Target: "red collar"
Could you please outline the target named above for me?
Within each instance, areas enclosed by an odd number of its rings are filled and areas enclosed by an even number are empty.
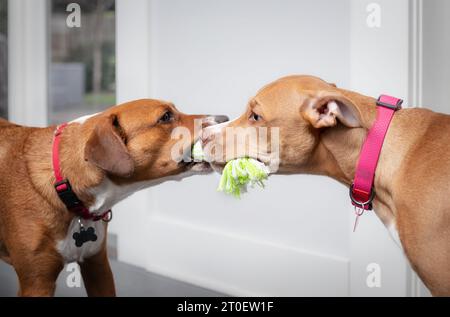
[[[102,220],[110,222],[112,213],[111,210],[109,210],[100,215],[96,215],[89,212],[88,208],[85,207],[84,203],[80,200],[72,189],[72,187],[68,179],[63,178],[60,166],[59,151],[60,137],[64,128],[69,124],[65,123],[57,127],[54,133],[52,151],[52,161],[55,180],[54,186],[57,194],[68,210],[76,214],[80,217],[84,219],[96,221]]]
[[[362,148],[358,164],[356,170],[354,182],[350,188],[350,196],[352,203],[357,209],[357,216],[362,215],[364,211],[373,209],[372,203],[375,197],[374,184],[374,179],[377,166],[384,141],[392,119],[396,111],[400,110],[403,100],[385,95],[381,95],[377,102],[377,118],[374,124],[368,133],[367,137]]]

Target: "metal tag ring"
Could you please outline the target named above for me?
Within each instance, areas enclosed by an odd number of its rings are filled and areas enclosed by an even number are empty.
[[[375,192],[372,187],[371,194],[369,200],[363,203],[356,200],[353,196],[354,185],[353,183],[350,187],[349,195],[351,199],[352,202],[358,206],[363,208],[366,206],[370,206],[372,203],[375,197]]]
[[[112,219],[113,217],[112,210],[108,210],[110,211],[107,211],[105,215],[102,217],[102,221],[106,223],[109,223]]]

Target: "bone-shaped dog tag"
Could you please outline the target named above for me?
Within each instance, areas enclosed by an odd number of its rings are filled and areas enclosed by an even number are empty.
[[[81,225],[80,231],[73,234],[73,238],[75,242],[76,247],[82,247],[83,244],[90,241],[95,242],[97,239],[97,235],[95,234],[95,230],[92,226],[86,229],[82,226]]]

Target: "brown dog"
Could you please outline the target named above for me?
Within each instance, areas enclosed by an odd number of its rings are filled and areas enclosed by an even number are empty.
[[[65,262],[76,261],[80,263],[82,276],[89,296],[115,296],[115,287],[106,252],[106,234],[107,224],[101,221],[83,220],[83,226],[96,228],[97,240],[88,242],[76,248],[72,235],[79,230],[78,217],[73,213],[69,212],[56,194],[54,186],[55,179],[52,166],[52,142],[56,127],[40,128],[22,127],[1,119],[0,124],[0,239],[0,257],[14,267],[18,275],[20,287],[19,295],[30,296],[50,296],[54,294],[56,280]],[[136,191],[163,181],[169,177],[180,174],[185,175],[204,170],[207,165],[187,162],[173,156],[172,150],[178,140],[172,138],[171,133],[176,127],[185,127],[191,132],[186,149],[195,141],[194,120],[201,119],[206,125],[227,120],[224,116],[186,115],[178,111],[172,104],[155,100],[139,100],[110,108],[104,112],[73,121],[64,130],[60,137],[59,156],[62,174],[69,180],[75,193],[92,214],[101,214],[108,210],[116,203]]]
[[[291,76],[279,80],[265,87],[250,101],[244,114],[236,120],[205,129],[202,137],[205,148],[217,149],[205,155],[219,167],[227,160],[240,156],[250,155],[267,164],[279,159],[278,173],[305,173],[330,176],[347,186],[351,185],[363,142],[376,117],[376,99],[338,88],[318,78],[307,76]],[[389,229],[397,230],[404,250],[413,267],[434,295],[450,295],[450,193],[448,185],[450,180],[450,116],[423,109],[405,109],[396,113],[387,134],[376,173],[375,185],[376,197],[374,208],[378,216]],[[279,127],[279,153],[264,152],[242,153],[233,157],[226,156],[227,148],[235,145],[234,139],[225,137],[231,130],[225,128],[263,127]]]

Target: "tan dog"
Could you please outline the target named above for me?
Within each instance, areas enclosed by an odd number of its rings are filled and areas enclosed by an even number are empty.
[[[405,109],[396,113],[387,134],[376,173],[375,185],[376,197],[374,204],[375,211],[386,227],[397,230],[404,250],[413,267],[434,295],[450,295],[450,116],[423,109]],[[205,146],[217,150],[205,155],[218,166],[235,157],[225,157],[228,148],[236,144],[226,141],[227,127],[279,127],[280,153],[265,153],[249,154],[267,164],[279,157],[279,173],[304,173],[330,176],[349,187],[352,183],[362,144],[376,117],[376,99],[338,88],[318,78],[307,76],[293,76],[281,79],[265,87],[250,101],[244,114],[236,120],[205,129],[202,138]],[[235,156],[249,155],[247,152]]]
[[[115,296],[115,287],[106,252],[106,234],[107,224],[101,221],[83,220],[84,225],[94,227],[98,237],[96,242],[88,242],[78,249],[71,235],[80,228],[75,214],[68,211],[55,192],[52,162],[52,143],[55,127],[41,128],[21,127],[0,118],[0,236],[0,257],[15,267],[20,285],[19,295],[30,296],[50,296],[54,294],[56,280],[65,262],[79,261],[88,296]],[[222,116],[186,115],[178,111],[172,104],[155,100],[139,100],[110,108],[102,113],[75,120],[66,127],[61,135],[59,151],[61,169],[65,178],[69,179],[76,194],[93,215],[103,213],[119,201],[138,190],[161,182],[174,175],[185,175],[204,170],[205,164],[188,163],[173,157],[172,149],[178,140],[171,137],[171,132],[177,127],[187,127],[191,135],[187,149],[194,141],[194,119],[202,119],[206,126],[216,120],[224,122],[227,118]]]

